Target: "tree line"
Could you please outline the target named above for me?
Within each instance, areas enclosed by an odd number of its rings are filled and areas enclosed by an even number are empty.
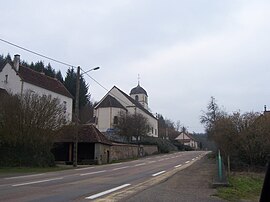
[[[262,114],[257,112],[247,112],[243,113],[239,112],[235,112],[229,113],[221,109],[218,105],[214,97],[211,97],[211,99],[207,106],[207,110],[203,112],[203,114],[201,117],[201,123],[205,125],[205,128],[209,138],[215,141],[215,142],[225,158],[230,157],[231,161],[233,167],[248,167],[265,166],[267,161],[267,157],[270,153],[270,115],[266,113]]]

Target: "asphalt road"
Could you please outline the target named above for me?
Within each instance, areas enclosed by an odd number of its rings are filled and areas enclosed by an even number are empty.
[[[189,166],[204,156],[208,152],[198,151],[193,151],[189,152],[180,152],[164,155],[158,155],[127,162],[106,165],[85,167],[81,168],[62,171],[29,175],[16,176],[10,177],[0,177],[0,201],[55,201],[85,201],[89,200],[108,201],[116,201],[129,195],[140,191],[145,188],[156,184],[180,170]]]

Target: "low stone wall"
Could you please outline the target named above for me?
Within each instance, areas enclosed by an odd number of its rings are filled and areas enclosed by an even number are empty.
[[[118,160],[129,159],[138,157],[138,147],[137,145],[125,144],[113,144],[110,149],[110,162],[113,161]]]
[[[126,144],[118,144],[114,143],[110,148],[110,162],[117,160],[121,160],[128,159],[137,158],[138,156],[142,156],[151,155],[158,152],[158,149],[156,145],[140,145],[138,148],[138,145]],[[138,151],[139,148],[139,153]]]
[[[158,149],[157,145],[142,145],[143,149],[143,156],[152,155],[158,153]]]

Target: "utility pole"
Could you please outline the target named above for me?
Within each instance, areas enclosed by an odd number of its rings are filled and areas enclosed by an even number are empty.
[[[75,106],[75,116],[76,118],[75,123],[76,131],[74,144],[73,153],[73,167],[77,167],[77,161],[78,147],[78,143],[79,127],[79,97],[80,81],[80,66],[78,66],[77,69],[76,85],[76,89]]]

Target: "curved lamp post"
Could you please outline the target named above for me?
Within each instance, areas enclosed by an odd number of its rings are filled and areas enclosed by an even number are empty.
[[[76,120],[75,124],[76,130],[75,140],[73,150],[73,167],[77,167],[77,163],[78,147],[78,142],[79,122],[79,98],[80,80],[80,76],[91,71],[97,70],[101,68],[100,67],[96,67],[84,72],[81,75],[80,72],[80,66],[78,66],[77,69],[76,86],[76,91],[75,104],[75,108]]]

